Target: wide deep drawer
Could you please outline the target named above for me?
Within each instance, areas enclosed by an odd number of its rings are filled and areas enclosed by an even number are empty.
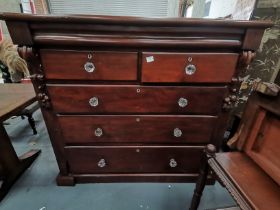
[[[203,147],[195,147],[183,146],[179,147],[171,146],[173,147],[143,146],[126,146],[122,147],[112,146],[108,146],[104,147],[66,147],[65,150],[69,166],[70,173],[79,174],[102,173],[198,173]]]
[[[222,106],[223,99],[227,91],[226,86],[220,87],[174,87],[158,86],[154,87],[130,85],[113,86],[105,85],[49,85],[47,87],[53,108],[55,112],[64,113],[130,113],[187,113],[214,114],[219,112]]]
[[[137,80],[137,53],[133,52],[102,52],[98,51],[96,52],[78,51],[56,50],[41,50],[40,53],[42,60],[43,67],[45,76],[48,79],[92,80]]]
[[[109,116],[105,115],[101,116],[67,116],[63,115],[58,117],[58,118],[66,143],[93,143],[97,144],[109,142],[143,143],[202,143],[206,143],[210,141],[211,136],[217,117],[211,116],[193,116],[189,115],[167,116],[150,116],[146,115],[142,116],[130,116],[126,115],[118,116]]]
[[[145,52],[142,56],[142,82],[180,82],[203,83],[223,83],[230,82],[235,71],[236,66],[238,58],[238,54],[232,53],[167,53]]]

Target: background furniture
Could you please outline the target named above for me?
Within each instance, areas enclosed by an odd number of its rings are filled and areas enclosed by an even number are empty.
[[[275,210],[279,209],[280,205],[280,157],[279,153],[280,141],[280,95],[275,97],[271,96],[266,96],[255,92],[249,99],[246,109],[239,128],[241,132],[239,137],[238,146],[241,151],[237,152],[220,153],[216,153],[215,146],[211,145],[206,146],[206,155],[202,165],[200,174],[195,190],[191,209],[197,209],[205,184],[208,168],[212,171],[217,178],[228,190],[239,205],[241,209],[257,209],[264,210],[268,209]]]
[[[8,67],[2,63],[1,59],[0,62],[0,69],[2,77],[4,83],[12,83],[11,77],[9,71],[8,72]]]
[[[0,151],[0,180],[1,184],[0,193],[0,201],[5,196],[12,185],[17,179],[31,164],[39,154],[41,150],[31,150],[24,154],[19,157],[16,154],[8,136],[3,125],[3,121],[15,115],[19,112],[25,107],[33,103],[36,99],[35,93],[33,88],[31,84],[1,84],[0,87]]]
[[[33,134],[36,135],[37,133],[35,121],[32,115],[33,115],[34,112],[39,109],[39,104],[36,100],[35,102],[24,108],[18,115],[19,117],[20,115],[23,120],[25,116],[26,118],[27,116],[28,121],[30,126],[33,131]]]
[[[129,182],[133,181],[174,182],[194,182],[198,176],[200,160],[204,146],[209,143],[219,146],[224,133],[229,111],[237,99],[236,95],[239,85],[237,73],[251,62],[259,45],[264,29],[272,24],[265,22],[206,20],[136,18],[130,17],[82,16],[38,16],[18,14],[1,14],[0,19],[6,20],[13,42],[22,46],[21,54],[29,63],[34,86],[41,106],[57,159],[60,171],[57,181],[59,185],[72,185],[77,182]]]
[[[36,124],[35,126],[35,121],[32,115],[33,115],[34,112],[39,109],[39,105],[37,101],[33,102],[35,103],[30,104],[17,114],[17,116],[20,116],[23,120],[25,116],[26,117],[27,117],[29,124],[33,131],[34,136],[36,133],[37,135]],[[8,72],[8,67],[5,65],[0,61],[0,70],[2,73],[2,77],[4,81],[4,83],[12,83],[11,77],[9,71]]]

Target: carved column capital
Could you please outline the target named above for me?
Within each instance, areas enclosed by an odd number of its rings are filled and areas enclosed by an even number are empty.
[[[238,101],[238,96],[235,94],[232,94],[228,95],[225,99],[224,97],[223,109],[228,111],[229,110],[230,110],[235,106],[237,101]]]
[[[243,51],[241,55],[240,56],[239,61],[239,65],[240,67],[244,67],[248,68],[248,67],[256,56],[256,53],[252,51]]]
[[[33,49],[30,47],[24,46],[20,46],[22,47],[18,47],[17,50],[20,57],[27,61],[30,59],[33,54]]]

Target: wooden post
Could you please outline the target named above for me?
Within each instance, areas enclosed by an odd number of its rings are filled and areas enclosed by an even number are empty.
[[[202,161],[200,169],[200,173],[196,183],[196,185],[193,196],[191,205],[190,210],[195,210],[198,208],[201,198],[206,182],[209,169],[208,160],[209,158],[213,158],[215,154],[216,150],[216,148],[214,145],[210,144],[208,144],[205,148],[204,153],[205,151],[205,153],[202,158]]]

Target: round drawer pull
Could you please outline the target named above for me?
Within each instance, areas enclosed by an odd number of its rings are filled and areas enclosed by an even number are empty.
[[[181,137],[183,133],[182,133],[181,129],[177,128],[175,128],[173,132],[174,137]]]
[[[102,168],[106,166],[106,162],[105,159],[100,159],[97,165],[98,165],[98,167]]]
[[[100,128],[96,128],[94,133],[96,137],[101,137],[103,134],[103,130]]]
[[[84,65],[84,67],[85,71],[90,73],[94,71],[95,69],[95,65],[91,62],[86,62]]]
[[[177,163],[175,159],[170,159],[170,160],[169,164],[171,168],[173,168],[177,167]]]
[[[193,75],[194,74],[196,70],[196,66],[192,64],[190,64],[186,66],[185,69],[185,73],[188,75]]]
[[[180,98],[178,101],[178,105],[183,108],[184,106],[185,108],[188,104],[188,100],[184,98]]]
[[[97,97],[93,97],[89,99],[89,102],[90,106],[95,107],[97,107],[99,103],[98,98]]]

